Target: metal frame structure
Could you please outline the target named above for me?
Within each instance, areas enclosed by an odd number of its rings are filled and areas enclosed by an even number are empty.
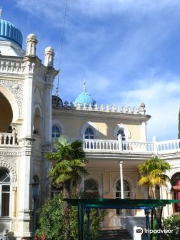
[[[144,209],[146,218],[146,229],[149,230],[149,228],[153,229],[153,223],[154,217],[156,221],[156,213],[158,208],[162,208],[168,204],[175,203],[179,203],[179,200],[165,200],[160,199],[156,200],[152,199],[106,199],[100,198],[98,199],[64,199],[65,202],[66,200],[69,204],[73,206],[78,207],[78,212],[79,234],[79,240],[83,240],[84,215],[86,211],[86,213],[88,217],[88,226],[86,240],[90,240],[90,219],[89,215],[90,215],[91,208],[108,209],[118,209],[116,208],[125,209]],[[147,231],[146,236],[146,240],[152,240],[152,234],[150,235],[150,239]],[[151,212],[151,222],[149,225],[149,215]],[[157,234],[157,239],[159,239],[159,234]]]

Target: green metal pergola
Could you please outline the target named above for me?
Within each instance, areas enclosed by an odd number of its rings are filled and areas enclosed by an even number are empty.
[[[98,198],[100,199],[64,199],[64,201],[66,201],[71,205],[77,207],[78,207],[78,212],[79,234],[79,240],[83,240],[84,215],[85,211],[87,213],[88,221],[88,228],[87,233],[86,240],[89,240],[90,232],[90,211],[92,208],[105,209],[142,209],[145,211],[146,221],[146,228],[148,231],[149,227],[149,213],[151,213],[151,229],[153,229],[153,221],[154,217],[156,220],[156,213],[157,209],[165,206],[168,204],[175,203],[179,203],[180,201],[178,200],[165,200],[160,199],[156,200],[152,199],[111,199]],[[149,235],[150,234],[146,233],[146,240],[149,240]],[[152,239],[152,233],[150,236],[150,240]],[[156,238],[159,239],[159,233]]]

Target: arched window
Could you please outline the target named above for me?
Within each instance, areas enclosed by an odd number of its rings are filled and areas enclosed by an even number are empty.
[[[85,179],[84,186],[84,190],[87,192],[97,192],[98,190],[98,186],[97,182],[93,179],[87,179],[86,181]]]
[[[129,183],[125,180],[123,181],[124,195],[124,199],[130,198],[130,188]],[[116,184],[116,198],[121,199],[121,182],[119,179]],[[122,209],[116,209],[116,213],[117,215],[121,215],[122,213]],[[128,211],[125,212],[129,215]]]
[[[94,139],[94,132],[92,128],[90,127],[88,127],[85,131],[85,139]]]
[[[34,123],[33,130],[33,134],[40,135],[42,126],[42,120],[40,108],[37,107],[35,110],[34,117]]]
[[[119,131],[117,133],[117,138],[120,134],[122,141],[123,141],[127,140],[126,139],[124,131],[124,129],[119,129]]]
[[[60,126],[59,128],[57,125],[53,125],[52,130],[52,139],[56,139],[57,141],[59,139],[62,133],[61,132]]]
[[[0,207],[0,216],[5,217],[10,215],[10,176],[9,171],[3,168],[4,169],[0,169]]]
[[[130,188],[129,183],[125,180],[123,181],[124,195],[125,200],[126,198],[130,198]],[[116,186],[116,198],[121,198],[121,181],[119,181],[121,180],[117,181]]]

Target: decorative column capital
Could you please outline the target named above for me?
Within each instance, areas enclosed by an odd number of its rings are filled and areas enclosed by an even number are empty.
[[[37,38],[35,34],[29,34],[26,41],[27,44],[26,49],[26,56],[36,56],[36,45],[38,42]]]
[[[51,47],[47,47],[45,50],[45,56],[44,65],[48,67],[53,67],[54,61],[54,54],[55,56],[54,49]]]

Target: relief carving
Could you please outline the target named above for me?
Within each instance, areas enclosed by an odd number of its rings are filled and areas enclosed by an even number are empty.
[[[0,83],[4,86],[13,94],[16,99],[19,109],[19,115],[21,116],[19,116],[21,119],[22,115],[22,110],[23,94],[23,83],[20,82],[16,80],[11,81],[9,80],[0,80]]]
[[[3,158],[5,157],[0,157],[0,167],[2,167],[6,168],[11,172],[12,176],[12,182],[16,182],[17,180],[16,164],[16,160],[10,157]]]

